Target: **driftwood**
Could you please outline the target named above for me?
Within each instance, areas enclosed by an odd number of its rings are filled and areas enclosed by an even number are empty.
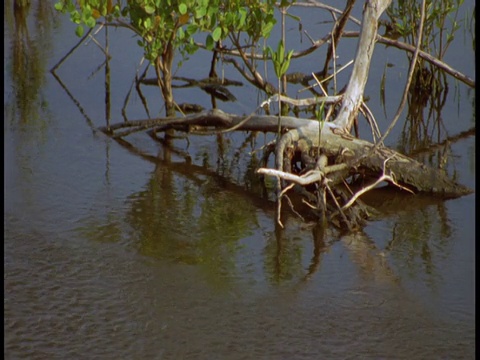
[[[379,147],[370,154],[374,147],[373,143],[344,134],[336,133],[337,126],[332,123],[325,123],[322,130],[318,121],[285,116],[281,120],[283,137],[277,146],[283,149],[294,146],[302,139],[307,140],[308,150],[315,151],[319,144],[323,153],[328,156],[331,162],[338,162],[342,159],[346,160],[345,166],[339,169],[343,178],[357,172],[367,172],[370,177],[380,176],[383,171],[384,161],[390,158],[386,165],[386,170],[394,174],[398,183],[416,192],[428,193],[446,198],[458,197],[471,193],[470,189],[452,180],[445,174],[437,169],[432,168],[386,147]],[[240,131],[255,131],[276,133],[278,126],[278,116],[253,115],[248,117],[230,114],[215,109],[182,117],[149,119],[126,122],[112,125],[109,130],[103,127],[102,131],[115,137],[115,131],[133,127],[138,132],[153,128],[156,132],[171,129],[181,130],[191,134],[204,134],[205,130],[212,128],[219,131],[233,129]],[[285,170],[282,165],[278,170]],[[318,142],[320,130],[320,145]]]

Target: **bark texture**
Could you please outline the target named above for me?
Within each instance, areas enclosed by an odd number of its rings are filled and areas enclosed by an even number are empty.
[[[378,20],[380,16],[390,4],[392,0],[367,0],[364,7],[362,25],[356,52],[354,65],[348,85],[344,95],[341,108],[334,122],[340,127],[349,132],[358,113],[358,110],[363,100],[364,89],[368,78],[368,74],[377,34],[378,24]]]

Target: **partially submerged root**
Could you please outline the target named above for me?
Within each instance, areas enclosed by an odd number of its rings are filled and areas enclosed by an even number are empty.
[[[293,190],[302,197],[302,201],[313,215],[319,218],[325,218],[338,227],[345,227],[351,230],[363,226],[365,221],[368,217],[368,212],[365,206],[359,202],[358,206],[346,206],[351,196],[348,192],[348,187],[344,186],[331,187],[331,175],[340,173],[345,177],[348,173],[348,166],[344,163],[338,163],[341,158],[341,154],[337,157],[329,157],[317,147],[312,146],[306,138],[295,139],[293,132],[291,135],[285,134],[278,143],[275,150],[277,169],[259,168],[258,173],[276,177],[278,181],[277,201],[279,215],[282,202],[282,198],[286,197],[292,210],[296,212],[294,206],[286,194]],[[279,216],[277,220],[282,227],[283,226]]]
[[[325,218],[336,226],[350,230],[363,227],[370,214],[374,211],[360,201],[359,197],[379,184],[386,181],[406,191],[414,193],[409,189],[396,182],[394,173],[386,168],[386,163],[394,157],[394,154],[384,160],[382,174],[372,183],[355,193],[349,188],[356,178],[363,176],[361,169],[356,166],[356,162],[351,160],[349,152],[343,150],[336,154],[330,153],[326,150],[313,145],[311,140],[305,137],[301,137],[297,132],[293,131],[283,135],[275,148],[276,162],[276,169],[263,168],[257,169],[258,173],[278,178],[277,200],[279,215],[283,199],[292,191],[302,197],[302,202],[310,212],[319,218]],[[292,204],[291,200],[287,198],[289,204],[293,211],[298,213]],[[281,226],[280,215],[277,220]]]

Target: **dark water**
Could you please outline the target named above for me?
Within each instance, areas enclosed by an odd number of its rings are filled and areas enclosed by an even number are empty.
[[[234,157],[244,134],[227,136],[221,141],[207,137],[176,141],[177,148],[190,154],[191,164],[178,154],[167,154],[145,134],[132,135],[130,142],[153,158],[137,155],[94,129],[105,122],[104,70],[95,71],[105,58],[93,42],[81,46],[56,72],[70,95],[48,71],[78,41],[67,18],[54,13],[50,2],[34,1],[24,17],[14,17],[11,3],[4,4],[4,79],[4,183],[4,356],[9,359],[115,359],[316,359],[320,358],[463,359],[474,358],[475,329],[474,312],[475,194],[444,202],[422,197],[389,196],[387,204],[378,193],[369,200],[385,213],[359,233],[342,237],[334,228],[324,229],[289,215],[283,231],[276,227],[274,206],[247,190],[256,187],[241,169],[255,165],[255,156],[248,153],[263,145],[263,136],[244,144],[240,156]],[[447,152],[446,171],[463,184],[475,188],[475,136],[454,140],[455,135],[474,127],[474,91],[449,79],[450,91],[442,111],[441,140],[452,137],[449,147],[417,157],[430,164]],[[378,46],[368,85],[369,103],[383,130],[393,116],[401,95],[408,66],[404,53]],[[112,57],[112,122],[122,121],[120,112],[142,54],[128,32],[109,29]],[[444,60],[467,76],[475,74],[471,32],[460,29]],[[247,84],[234,90],[239,102],[218,104],[223,110],[236,113],[251,112],[258,102],[257,92]],[[388,71],[386,118],[378,94],[385,58],[396,65]],[[133,93],[126,111],[130,119],[147,118],[139,96]],[[162,111],[158,88],[144,88],[152,115]],[[188,100],[209,107],[209,98],[197,89],[177,91]],[[347,38],[338,58],[351,59],[355,40]],[[401,123],[390,137],[389,146],[401,146]],[[201,69],[187,64],[178,73],[183,76],[197,76]],[[474,3],[466,1],[461,13],[473,12]],[[103,31],[96,36],[103,43]],[[241,80],[234,72],[229,77]]]

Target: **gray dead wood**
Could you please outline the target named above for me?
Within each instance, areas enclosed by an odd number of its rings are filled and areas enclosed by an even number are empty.
[[[346,177],[356,172],[365,171],[373,177],[382,175],[385,160],[391,158],[386,165],[386,171],[389,173],[393,172],[397,182],[416,192],[428,193],[446,198],[452,198],[470,194],[472,190],[450,179],[443,171],[432,168],[386,147],[381,147],[370,153],[374,145],[370,142],[344,135],[334,134],[335,128],[333,124],[326,123],[322,129],[320,147],[323,153],[328,156],[344,160],[348,166],[347,170],[343,170],[336,174],[328,174],[335,182],[339,182]],[[195,132],[211,127],[218,130],[231,128],[237,126],[245,120],[245,116],[232,115],[219,110],[212,110],[184,117],[147,120],[140,120],[129,123],[121,123],[112,125],[111,129],[120,129],[130,126],[138,127],[144,130],[152,127],[157,131],[165,131],[169,129],[185,127],[185,131]],[[283,168],[283,154],[288,146],[295,147],[301,139],[305,140],[308,146],[312,148],[318,147],[319,125],[317,121],[292,117],[281,117],[281,127],[284,134],[277,146],[279,156],[276,160],[278,170],[288,170]],[[235,130],[240,131],[254,131],[275,133],[278,129],[278,116],[252,115],[249,120]]]
[[[472,190],[450,179],[444,171],[427,166],[415,160],[386,147],[380,147],[372,151],[374,144],[364,140],[334,134],[331,128],[322,128],[320,147],[324,154],[344,160],[348,166],[349,171],[342,171],[339,178],[343,178],[347,175],[357,172],[365,172],[372,177],[380,177],[383,173],[385,161],[389,159],[385,166],[385,173],[392,174],[398,183],[416,192],[427,193],[445,198],[454,198],[469,194]],[[279,147],[285,148],[296,143],[301,139],[309,139],[311,147],[318,147],[319,124],[311,120],[308,125],[291,130],[283,136]],[[277,164],[278,170],[283,170],[281,164],[284,163],[280,160]]]
[[[392,1],[390,0],[366,0],[364,7],[362,25],[357,46],[354,65],[350,79],[343,97],[341,108],[334,122],[336,124],[349,132],[358,113],[358,110],[363,100],[364,89],[368,78],[368,73],[376,39],[379,17]]]

